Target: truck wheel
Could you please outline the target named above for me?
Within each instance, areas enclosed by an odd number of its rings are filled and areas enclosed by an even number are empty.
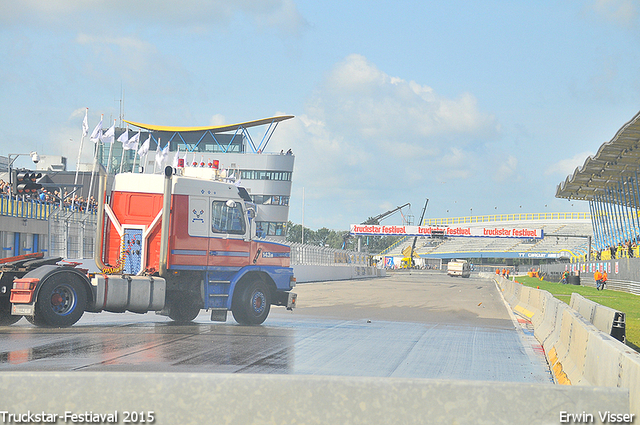
[[[176,322],[182,323],[191,322],[197,317],[201,310],[200,305],[196,302],[195,297],[187,297],[184,299],[180,299],[174,298],[170,304],[170,308],[169,317]]]
[[[22,316],[16,316],[11,314],[11,305],[10,301],[8,297],[0,298],[0,326],[6,326],[11,325],[19,321]]]
[[[234,299],[232,310],[233,317],[239,324],[246,325],[258,325],[263,323],[269,314],[271,302],[271,295],[269,289],[265,283],[260,280],[255,280],[242,288],[240,288],[239,297]]]
[[[67,276],[63,273],[58,273],[47,279],[40,289],[36,303],[34,321],[38,326],[59,327],[67,327],[76,323],[82,316],[85,310],[87,299],[85,287],[75,279]]]

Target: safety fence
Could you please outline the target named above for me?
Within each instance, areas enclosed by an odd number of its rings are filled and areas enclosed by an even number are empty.
[[[329,265],[333,266],[348,265],[352,265],[371,266],[371,255],[359,252],[322,247],[310,245],[305,245],[297,243],[288,244],[291,249],[291,265]]]
[[[49,216],[49,255],[72,259],[93,258],[94,244],[96,230],[97,214],[76,212],[66,210],[54,209]]]
[[[77,211],[79,206],[77,203],[75,206],[70,205],[47,202],[36,199],[29,199],[27,198],[21,199],[4,194],[0,196],[0,216],[6,216],[31,219],[47,220],[54,210],[60,210],[70,212]],[[89,212],[95,215],[95,210]]]
[[[0,195],[0,215],[13,217],[46,220],[49,216],[56,206],[49,203],[44,203],[38,200],[34,200],[24,199],[26,200],[16,199],[7,195]]]

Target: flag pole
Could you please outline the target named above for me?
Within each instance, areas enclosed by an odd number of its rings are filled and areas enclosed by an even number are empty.
[[[124,146],[124,141],[121,141],[122,147],[122,152],[120,168],[119,173],[122,173],[123,168],[124,156],[125,151]],[[128,124],[126,130],[125,128],[125,133],[127,133],[127,137],[126,140],[128,140]],[[125,140],[124,138],[123,140]]]
[[[138,134],[133,138],[137,138],[134,153],[133,163],[132,166],[131,173],[135,173],[136,157],[136,156],[140,156],[138,154],[139,145],[140,141],[140,131],[138,131]]]
[[[134,155],[132,168],[131,172],[134,173],[135,173],[135,171],[136,159],[138,155],[137,152],[137,148],[134,152]]]
[[[93,163],[89,189],[87,202],[86,203],[85,212],[87,212],[89,208],[93,185],[97,162],[99,146],[100,142],[100,137],[97,137],[95,144]],[[93,129],[95,134],[97,130],[101,130],[101,126],[103,119],[104,114],[102,114],[100,122],[98,125],[100,128]],[[91,135],[94,136],[94,134]]]
[[[111,167],[112,153],[112,149],[115,142],[115,137],[112,137],[109,151],[109,155],[107,165],[107,175],[109,174],[109,170]],[[114,121],[114,127],[115,129],[116,120],[115,118]]]
[[[84,137],[88,134],[88,108],[86,108],[82,128],[82,134],[80,143],[78,156],[76,166],[76,171],[74,181],[74,185],[77,185],[78,178],[79,168],[81,157],[83,146]],[[75,203],[76,195],[72,200],[72,211],[75,207]]]

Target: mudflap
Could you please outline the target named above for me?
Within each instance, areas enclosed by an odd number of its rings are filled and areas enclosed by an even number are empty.
[[[35,303],[31,303],[29,304],[12,304],[11,310],[11,314],[13,315],[28,316],[34,316],[35,312]]]

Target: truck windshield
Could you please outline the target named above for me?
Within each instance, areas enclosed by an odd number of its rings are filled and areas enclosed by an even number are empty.
[[[223,201],[213,201],[211,210],[212,212],[212,232],[217,233],[237,234],[242,235],[245,233],[245,221],[241,203],[236,203],[234,207],[230,207]]]

